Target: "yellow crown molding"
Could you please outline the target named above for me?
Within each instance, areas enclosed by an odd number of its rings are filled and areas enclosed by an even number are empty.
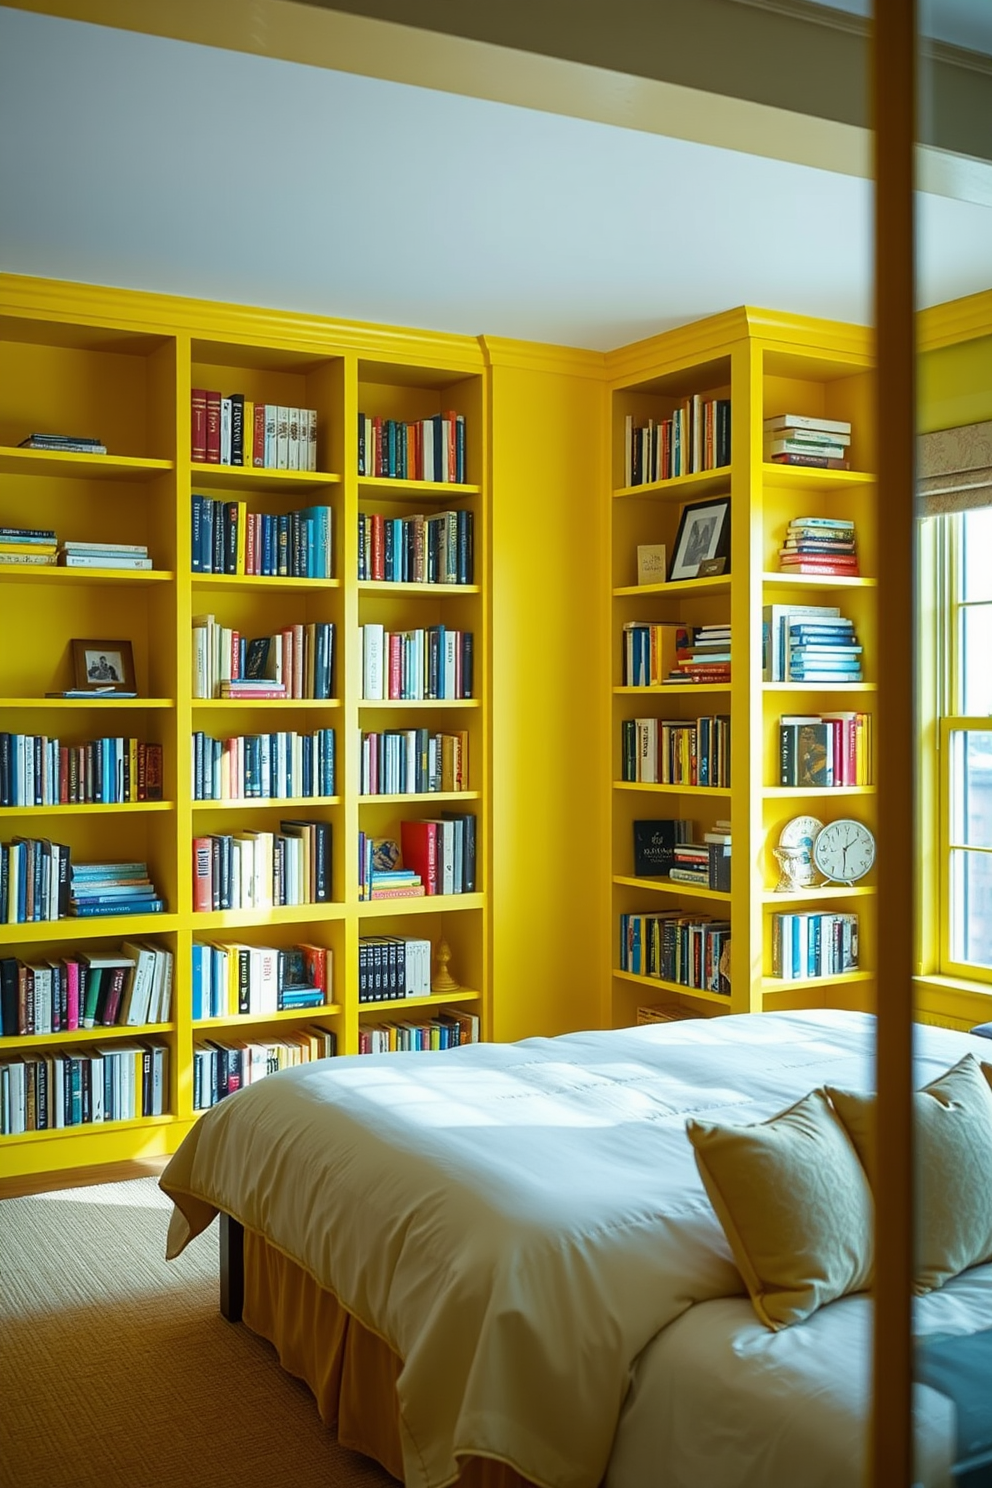
[[[921,351],[932,350],[973,339],[992,335],[992,290],[988,290],[921,310],[918,319],[918,344]]]
[[[169,334],[183,332],[193,335],[332,355],[350,351],[371,360],[387,362],[396,358],[429,366],[437,364],[455,370],[480,371],[485,363],[476,337],[359,322],[140,291],[4,274],[0,274],[0,310],[5,313],[111,327],[134,332]]]
[[[487,364],[492,367],[512,367],[520,370],[545,372],[604,380],[606,373],[606,354],[573,347],[522,341],[504,337],[484,336],[479,338]]]
[[[681,364],[695,363],[709,356],[728,355],[733,344],[747,337],[749,333],[748,312],[744,306],[671,329],[606,353],[607,375],[612,382],[621,384],[644,375],[664,360],[675,372]]]

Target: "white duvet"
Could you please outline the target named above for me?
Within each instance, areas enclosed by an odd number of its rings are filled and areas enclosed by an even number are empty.
[[[865,1088],[870,1082],[874,1021],[862,1015],[830,1012],[750,1016],[465,1048],[442,1053],[340,1058],[276,1074],[219,1104],[198,1122],[163,1175],[162,1186],[176,1202],[168,1243],[172,1256],[222,1208],[293,1257],[405,1360],[397,1383],[406,1484],[442,1488],[457,1477],[459,1455],[494,1456],[546,1488],[597,1488],[610,1467],[609,1488],[758,1488],[846,1487],[853,1479],[766,1475],[709,1477],[707,1468],[672,1466],[673,1416],[680,1416],[679,1440],[706,1432],[714,1400],[732,1390],[706,1380],[722,1350],[745,1383],[752,1366],[725,1338],[735,1319],[751,1326],[741,1281],[700,1181],[684,1130],[686,1116],[751,1121],[764,1119],[823,1082]],[[729,1310],[699,1343],[700,1358],[677,1412],[666,1405],[683,1386],[675,1323],[696,1303]],[[943,1071],[969,1047],[984,1053],[985,1042],[945,1030],[920,1029],[919,1084]],[[765,1332],[755,1320],[748,1337],[759,1354]],[[863,1335],[852,1344],[852,1357],[868,1357]]]

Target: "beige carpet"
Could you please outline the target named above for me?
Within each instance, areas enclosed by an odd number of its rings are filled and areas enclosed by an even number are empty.
[[[176,1262],[164,1262],[164,1241],[170,1207],[152,1177],[131,1181],[0,1201],[0,1484],[5,1488],[255,1488],[265,1485],[322,1485],[326,1488],[397,1488],[393,1479],[361,1457],[341,1449],[321,1422],[308,1389],[282,1372],[272,1348],[243,1327],[227,1324],[218,1314],[216,1225],[192,1243]]]

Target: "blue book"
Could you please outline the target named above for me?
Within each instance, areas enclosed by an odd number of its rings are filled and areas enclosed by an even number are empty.
[[[202,572],[202,511],[204,498],[194,493],[191,498],[191,572]]]
[[[191,1000],[191,1016],[194,1021],[202,1019],[204,1015],[203,1006],[203,981],[204,953],[208,948],[198,942],[193,942],[191,952],[192,985]]]
[[[115,900],[109,903],[85,901],[81,903],[70,903],[69,916],[80,917],[93,917],[111,915],[158,913],[164,909],[164,901],[160,899],[136,899],[134,900]]]

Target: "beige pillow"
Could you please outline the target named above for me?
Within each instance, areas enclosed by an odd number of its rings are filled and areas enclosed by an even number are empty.
[[[992,1067],[983,1066],[969,1053],[955,1066],[914,1095],[914,1109],[918,1180],[917,1197],[917,1256],[914,1289],[918,1295],[936,1289],[967,1268],[992,1258]],[[875,1095],[855,1093],[826,1088],[862,1162],[873,1190],[876,1186],[875,1125]]]
[[[720,1220],[759,1318],[774,1330],[804,1319],[830,1300],[868,1288],[872,1281],[873,1201],[865,1173],[842,1126],[822,1091],[814,1091],[790,1108],[760,1125],[728,1126],[688,1120],[687,1131],[705,1188]]]

